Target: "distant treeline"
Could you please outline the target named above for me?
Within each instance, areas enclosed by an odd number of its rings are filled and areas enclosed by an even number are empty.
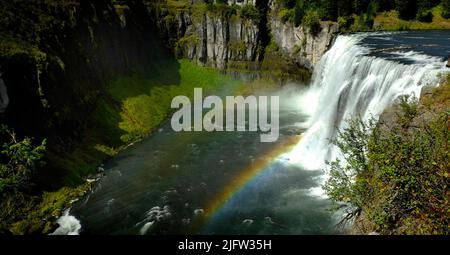
[[[370,16],[378,12],[393,10],[397,10],[401,19],[408,20],[416,19],[420,21],[431,21],[432,15],[430,9],[440,4],[442,7],[442,16],[445,18],[450,18],[450,0],[276,0],[279,5],[284,9],[292,11],[290,14],[292,21],[299,24],[308,10],[313,10],[318,12],[322,20],[331,20],[336,21],[340,17],[347,17],[354,14],[359,15],[368,15]]]

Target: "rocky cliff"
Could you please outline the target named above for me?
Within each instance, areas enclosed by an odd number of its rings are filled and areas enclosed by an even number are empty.
[[[0,70],[3,74],[0,79],[0,122],[13,128],[19,135],[34,137],[38,140],[47,138],[50,158],[45,171],[50,172],[41,174],[46,185],[58,184],[59,176],[67,176],[65,167],[60,158],[64,158],[66,153],[71,153],[86,135],[84,131],[97,128],[108,119],[115,118],[112,113],[120,111],[121,104],[111,98],[107,90],[111,80],[133,72],[144,72],[163,62],[176,71],[176,62],[168,50],[160,46],[154,25],[149,22],[148,14],[141,1],[127,1],[127,4],[114,4],[108,0],[91,2],[62,1],[54,5],[32,1],[21,4],[10,2],[0,12],[7,22],[0,24]],[[95,137],[91,134],[89,139],[98,141],[102,140],[115,145],[121,144],[121,140],[105,131]],[[93,121],[93,113],[100,107],[109,108],[108,118]],[[15,13],[30,13],[27,19],[16,16]],[[87,171],[85,166],[76,175],[83,175],[82,171]],[[50,176],[58,180],[49,180]],[[176,79],[175,71],[172,79]],[[91,152],[85,155],[95,155]]]
[[[193,60],[199,64],[225,69],[229,61],[254,61],[258,56],[258,45],[259,29],[256,21],[240,18],[234,15],[228,16],[224,13],[202,10],[195,10],[195,14],[191,8],[181,9],[172,9],[168,6],[164,4],[149,4],[150,17],[153,18],[159,29],[164,40],[168,42],[171,48],[173,48],[179,57],[187,58]]]
[[[271,1],[249,1],[249,5],[255,5],[254,10],[257,14],[250,16],[242,10],[247,5],[212,5],[208,7],[204,4],[194,3],[177,6],[170,5],[170,1],[148,2],[147,4],[150,15],[157,24],[163,38],[179,57],[187,58],[193,60],[199,64],[223,69],[241,67],[245,69],[261,69],[260,64],[264,58],[266,47],[271,43],[275,44],[284,58],[288,58],[300,66],[305,67],[311,70],[331,44],[338,30],[338,24],[329,22],[321,22],[321,32],[314,35],[306,28],[302,26],[297,27],[289,22],[283,22],[276,14],[277,5]]]
[[[272,37],[275,42],[279,47],[281,51],[289,57],[294,59],[298,63],[306,67],[311,70],[313,69],[315,64],[319,61],[322,56],[330,47],[338,31],[338,26],[336,23],[328,22],[321,22],[321,29],[318,34],[314,35],[306,28],[302,26],[297,27],[293,24],[289,22],[282,22],[277,16],[272,16],[270,19],[270,25]]]

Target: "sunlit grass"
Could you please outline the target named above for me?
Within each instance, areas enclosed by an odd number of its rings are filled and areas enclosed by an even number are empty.
[[[390,31],[403,30],[413,30],[446,29],[450,29],[450,19],[446,19],[441,16],[442,11],[440,6],[435,6],[431,11],[433,15],[433,21],[428,23],[429,22],[420,22],[415,20],[407,21],[399,19],[397,11],[390,11],[381,13],[376,16],[374,22],[374,28],[378,30],[386,30]]]
[[[228,76],[220,74],[219,71],[210,68],[200,67],[186,60],[179,60],[179,79],[178,83],[173,83],[170,79],[173,75],[164,69],[160,69],[157,76],[147,77],[137,74],[115,80],[110,84],[109,91],[114,99],[121,103],[120,120],[118,127],[125,133],[121,135],[122,142],[128,142],[142,138],[160,125],[169,115],[173,111],[170,107],[171,101],[175,96],[182,95],[192,98],[195,87],[203,88],[203,93],[208,94],[222,86],[234,86],[240,82]]]

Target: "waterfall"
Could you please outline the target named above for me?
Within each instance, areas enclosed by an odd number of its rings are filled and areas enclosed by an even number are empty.
[[[388,60],[371,55],[371,49],[360,44],[367,34],[358,34],[354,35],[339,36],[332,47],[322,58],[315,70],[309,90],[301,107],[312,113],[307,124],[308,129],[295,149],[288,155],[291,161],[307,169],[324,169],[325,161],[334,159],[340,155],[336,147],[330,144],[329,139],[335,137],[338,130],[344,128],[347,120],[358,116],[367,121],[371,117],[376,118],[401,95],[413,95],[420,97],[421,88],[425,85],[438,85],[438,73],[442,71],[445,64],[441,59],[414,52],[392,52],[391,54],[412,64],[402,64],[401,61]]]

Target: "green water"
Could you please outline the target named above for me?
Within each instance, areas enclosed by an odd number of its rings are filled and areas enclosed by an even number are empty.
[[[174,132],[168,122],[147,139],[130,147],[106,163],[105,167],[106,176],[100,180],[93,192],[84,200],[74,205],[70,212],[81,222],[82,227],[81,234],[165,234],[188,233],[219,234],[317,234],[334,232],[335,217],[328,211],[329,202],[315,191],[321,183],[322,171],[307,171],[281,157],[287,151],[281,149],[268,165],[261,167],[256,175],[238,189],[233,190],[233,196],[216,211],[212,217],[206,217],[204,211],[207,206],[215,201],[225,189],[242,174],[263,158],[280,143],[302,133],[301,122],[307,119],[306,113],[299,108],[300,85],[286,87],[281,91],[272,93],[280,96],[280,137],[276,143],[261,143],[259,132]]]

